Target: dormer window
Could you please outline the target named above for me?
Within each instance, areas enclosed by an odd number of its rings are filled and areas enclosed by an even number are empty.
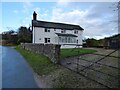
[[[66,33],[66,30],[61,30],[61,33]]]
[[[45,27],[45,32],[50,32],[50,29],[46,28]]]
[[[78,34],[78,30],[74,30],[74,34]]]

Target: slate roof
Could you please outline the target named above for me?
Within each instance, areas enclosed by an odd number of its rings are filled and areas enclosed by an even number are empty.
[[[72,34],[67,34],[55,33],[59,36],[66,36],[77,37],[76,35]]]
[[[60,29],[64,29],[71,30],[75,29],[80,30],[85,30],[83,28],[78,25],[66,24],[62,23],[50,22],[44,21],[32,20],[32,26],[39,27],[49,28]]]

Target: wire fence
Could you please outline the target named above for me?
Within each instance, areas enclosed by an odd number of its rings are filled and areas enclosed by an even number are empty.
[[[92,56],[97,55],[102,57],[98,58],[93,58],[97,60],[94,61],[83,58],[80,57],[82,56],[78,56],[74,59],[76,59],[75,61],[77,62],[71,61],[69,62],[71,63],[66,63],[66,65],[61,64],[61,65],[70,70],[78,74],[83,76],[88,79],[97,83],[104,86],[104,87],[109,88],[115,87],[117,88],[119,87],[118,83],[119,85],[120,78],[119,78],[120,76],[119,71],[117,75],[112,74],[114,75],[110,74],[112,73],[107,73],[98,69],[98,71],[95,67],[96,65],[100,67],[106,67],[110,70],[107,71],[110,71],[111,69],[115,71],[115,70],[120,71],[120,68],[113,66],[102,63],[99,62],[106,60],[105,59],[109,57],[114,58],[120,59],[120,56],[113,56],[111,55],[119,50],[116,50],[118,49],[114,50],[113,51],[106,54],[107,55],[96,53],[92,53],[89,55],[94,55]],[[104,83],[104,78],[101,77],[103,76],[96,75],[97,80],[96,78],[95,80],[95,77],[89,75],[90,73],[88,72],[96,72],[100,74],[101,75],[109,77],[112,77],[113,81],[113,83],[112,81],[113,85],[107,84],[112,82],[108,81],[110,80],[105,81],[108,83]],[[84,61],[89,62],[89,64],[87,65],[82,64],[79,62]],[[71,52],[75,50],[76,48],[80,48],[78,47],[82,45],[76,45],[76,47],[71,50]],[[78,51],[78,55],[80,53],[79,49]],[[86,73],[88,74],[85,74]]]

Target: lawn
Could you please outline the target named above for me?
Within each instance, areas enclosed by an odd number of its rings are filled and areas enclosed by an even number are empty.
[[[48,57],[47,57],[43,55],[33,53],[18,46],[16,48],[17,52],[18,51],[22,54],[27,61],[33,69],[34,71],[40,75],[46,75],[55,70],[56,68],[57,70],[57,65],[53,64]]]
[[[61,49],[61,59],[66,58],[73,56],[78,56],[79,55],[91,53],[95,52],[97,51],[92,49],[88,49],[78,48],[80,49],[76,48],[72,48],[74,49],[69,48],[67,49]]]

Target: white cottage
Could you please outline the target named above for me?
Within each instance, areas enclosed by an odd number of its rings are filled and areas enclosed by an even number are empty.
[[[84,29],[78,25],[67,24],[61,23],[52,22],[42,21],[38,21],[37,19],[37,15],[34,11],[33,16],[32,25],[33,37],[33,41],[32,41],[33,43],[46,44],[60,44],[61,46],[61,48],[72,48],[76,47],[76,43],[78,45],[82,45],[82,34]]]

